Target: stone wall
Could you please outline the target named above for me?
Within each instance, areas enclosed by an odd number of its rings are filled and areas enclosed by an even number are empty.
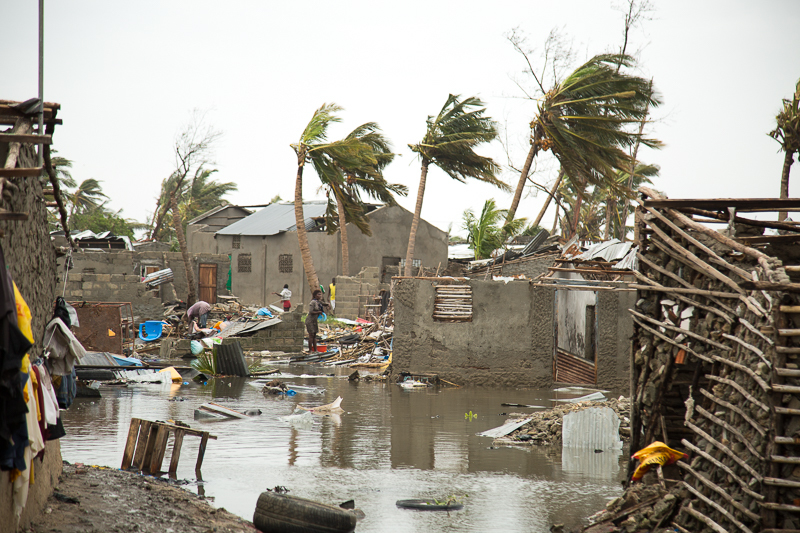
[[[170,252],[145,251],[141,252],[121,251],[113,252],[82,250],[72,254],[73,267],[67,279],[65,296],[68,301],[111,302],[132,302],[135,323],[147,320],[157,320],[163,318],[162,303],[174,298],[186,300],[188,292],[184,264],[180,253]],[[217,265],[217,294],[228,295],[226,285],[230,261],[228,255],[214,254],[195,254],[192,259],[196,283],[198,280],[200,263],[212,263]],[[141,279],[144,269],[149,266],[158,269],[172,268],[174,278],[171,291],[168,284],[152,290],[147,290]],[[62,266],[66,258],[60,258],[59,262]]]
[[[524,275],[529,279],[533,279],[542,274],[548,272],[549,267],[552,267],[557,254],[549,254],[541,256],[511,262],[504,265],[495,265],[492,270],[493,275],[511,276]]]
[[[442,378],[459,384],[485,386],[518,386],[548,389],[553,383],[554,328],[555,289],[534,284],[528,281],[515,281],[508,283],[488,281],[468,281],[473,294],[473,317],[471,322],[439,322],[432,319],[435,296],[435,282],[421,279],[397,279],[393,291],[395,319],[393,363],[393,372],[436,373]],[[636,293],[600,291],[598,314],[599,329],[597,354],[598,370],[598,387],[626,392],[629,378],[629,345],[632,326],[627,310]]]
[[[49,237],[46,211],[42,197],[42,186],[38,178],[13,178],[13,182],[18,188],[10,201],[0,201],[0,207],[10,211],[28,213],[28,221],[0,221],[1,242],[7,268],[32,312],[32,326],[35,343],[30,353],[33,358],[42,355],[42,339],[45,325],[52,316],[53,307],[57,291],[57,277],[55,252]],[[30,486],[27,503],[20,519],[19,528],[26,528],[34,517],[42,512],[47,498],[57,483],[62,467],[59,441],[47,441],[44,458],[34,460],[35,484]],[[12,503],[12,485],[9,480],[9,472],[3,470],[0,474],[0,528],[4,531],[15,531],[15,523]],[[23,147],[18,167],[36,167],[31,149]],[[0,143],[0,162],[5,162],[7,145]]]
[[[361,270],[357,276],[350,277],[346,276],[336,276],[336,305],[335,316],[353,320],[356,318],[365,314],[363,306],[364,300],[361,296],[377,296],[380,283],[380,269],[377,267],[366,267]]]

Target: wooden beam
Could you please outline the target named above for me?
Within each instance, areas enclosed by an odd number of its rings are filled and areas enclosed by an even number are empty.
[[[12,168],[0,169],[0,177],[7,177],[11,178],[22,177],[37,177],[41,175],[44,167],[32,167],[30,168]]]
[[[795,209],[800,209],[800,198],[731,198],[709,199],[686,199],[648,198],[644,202],[645,207],[665,208],[674,209],[690,208],[727,211],[728,208],[734,208],[738,211],[764,210],[777,211]]]
[[[4,133],[0,132],[0,143],[10,143],[14,142],[34,144],[52,144],[52,136],[50,135],[17,134],[13,133]]]
[[[800,228],[797,227],[797,222],[783,221],[767,221],[757,220],[735,216],[733,221],[737,224],[744,224],[756,227],[760,227],[774,229],[779,229],[789,231],[800,231]],[[724,214],[716,212],[698,209],[689,208],[685,209],[681,209],[682,212],[707,217],[714,220],[695,220],[695,222],[706,223],[729,223],[730,219],[729,213]]]
[[[755,290],[778,291],[797,293],[800,292],[800,283],[776,283],[765,281],[742,281],[739,286],[748,290]]]
[[[789,235],[778,235],[754,236],[736,237],[736,239],[748,245],[769,244],[791,244],[800,241],[800,233]]]

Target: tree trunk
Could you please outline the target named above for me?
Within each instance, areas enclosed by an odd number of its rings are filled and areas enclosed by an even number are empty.
[[[336,196],[339,227],[341,240],[342,258],[342,274],[345,276],[350,276],[349,259],[349,248],[346,225],[346,218],[342,200],[341,197],[342,193],[338,188],[334,186],[334,192]]]
[[[612,213],[615,207],[616,202],[612,199],[608,198],[606,202],[605,224],[604,239],[606,242],[611,238],[612,234],[611,229]]]
[[[515,191],[515,194],[507,214],[506,225],[513,221],[519,204],[521,200],[522,193],[533,161],[538,151],[538,145],[534,139],[521,172],[519,181]]]
[[[197,297],[194,273],[193,266],[189,255],[188,248],[180,217],[176,196],[173,192],[170,197],[170,203],[172,210],[173,223],[176,233],[184,265],[188,287],[187,304],[187,308],[196,302]]]
[[[556,211],[554,220],[552,228],[550,234],[551,236],[555,234],[558,225],[559,219],[559,206],[560,205],[556,204]]]
[[[780,190],[780,198],[789,198],[789,183],[790,169],[793,163],[793,152],[788,149],[785,153],[784,163],[782,171]],[[788,217],[788,212],[784,211],[780,211],[778,219],[779,221],[783,221]]]
[[[550,202],[554,197],[563,179],[564,173],[563,167],[561,168],[556,181],[548,195],[548,196],[544,205],[540,211],[532,226],[534,227],[539,225],[548,207]],[[556,217],[558,217],[558,206],[556,209]]]
[[[420,219],[427,174],[430,161],[424,158],[422,162],[420,182],[418,192],[415,209],[410,232],[407,252],[405,260],[404,276],[412,276],[412,262],[414,253],[416,234]]]
[[[585,182],[582,180],[578,180],[576,184],[576,195],[574,220],[572,224],[571,233],[570,238],[578,235],[578,227],[580,219],[580,210],[583,198],[584,191],[585,187]]]
[[[318,290],[320,286],[311,255],[304,220],[302,193],[302,178],[305,159],[305,154],[298,154],[298,167],[296,179],[295,198],[295,214],[298,240],[304,269],[306,273],[307,281],[311,290],[312,296],[314,290]]]

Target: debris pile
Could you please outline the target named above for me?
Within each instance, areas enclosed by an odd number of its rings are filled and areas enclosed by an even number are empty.
[[[517,414],[509,415],[515,417],[532,419],[523,426],[506,436],[495,439],[494,444],[499,445],[528,445],[532,446],[547,445],[562,445],[562,422],[565,414],[594,407],[609,407],[620,417],[620,436],[627,441],[630,436],[630,399],[623,397],[616,399],[611,399],[604,401],[590,401],[558,406],[547,410],[525,415]]]

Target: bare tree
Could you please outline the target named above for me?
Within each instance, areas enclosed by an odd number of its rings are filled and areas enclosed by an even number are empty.
[[[202,173],[207,165],[212,164],[213,145],[223,134],[205,121],[205,112],[194,110],[191,118],[174,140],[175,169],[165,181],[162,190],[163,194],[158,198],[150,239],[157,238],[167,213],[172,211],[172,221],[182,256],[188,285],[187,305],[191,305],[197,300],[197,293],[193,266],[189,254],[179,210],[177,198],[189,175],[196,177]]]

